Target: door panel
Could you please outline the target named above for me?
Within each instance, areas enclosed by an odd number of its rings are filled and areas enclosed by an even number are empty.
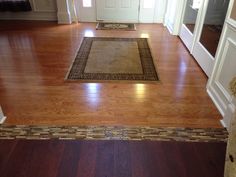
[[[223,26],[227,11],[229,2],[229,0],[219,0],[217,1],[213,0],[209,0],[207,9],[203,25],[200,38],[200,42],[214,58],[216,53],[216,52],[221,34]]]
[[[198,33],[198,36],[193,48],[193,55],[209,78],[210,77],[213,69],[215,58],[216,53],[222,30],[229,3],[229,0],[205,0],[204,9],[204,15],[202,16],[201,23]]]
[[[78,15],[78,20],[81,22],[95,22],[96,20],[96,7],[95,0],[91,0],[91,6],[89,7],[87,6],[85,7],[82,0],[77,0],[73,2],[75,2],[75,6],[77,17]]]
[[[140,0],[140,22],[147,23],[152,23],[154,22],[155,10],[156,4],[156,0]]]
[[[97,20],[112,22],[138,22],[139,12],[139,0],[96,0],[97,12]]]
[[[123,8],[131,8],[131,0],[121,0],[120,3],[121,3],[120,7]]]
[[[183,41],[192,54],[207,76],[211,75],[213,69],[215,57],[223,26],[225,19],[226,13],[228,8],[229,0],[186,0],[186,4],[185,13],[181,29],[180,36]]]
[[[78,20],[82,22],[96,22],[96,20],[100,20],[114,22],[130,22],[139,23],[137,22],[146,23],[163,23],[165,15],[167,0],[111,0],[91,0],[91,7],[86,6],[85,8],[83,5],[83,0],[75,0],[76,11],[78,16]],[[139,9],[139,3],[140,5],[140,12]]]
[[[193,0],[186,0],[186,5],[185,5],[183,21],[180,32],[180,37],[188,49],[189,49],[190,53],[192,53],[192,49],[194,41],[195,38],[194,38],[197,31],[194,29],[197,28],[197,19],[198,21],[200,14],[201,16],[201,11],[200,7],[203,5],[201,4],[200,3],[198,8],[196,8],[193,6],[194,2]]]
[[[192,48],[193,40],[193,33],[191,33],[189,29],[188,29],[186,25],[183,24],[181,27],[180,33],[179,35],[181,39],[184,43],[186,47],[187,47],[190,52],[191,52]]]
[[[104,8],[107,9],[108,7],[108,9],[112,8],[115,9],[116,8],[116,4],[115,0],[105,0],[105,3]]]

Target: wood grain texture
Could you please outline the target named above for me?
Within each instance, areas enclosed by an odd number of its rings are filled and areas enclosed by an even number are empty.
[[[58,25],[52,22],[1,21],[0,26],[0,103],[7,118],[6,124],[21,124],[72,125],[140,125],[163,126],[192,127],[221,127],[219,122],[221,116],[206,92],[206,88],[207,78],[200,68],[181,42],[179,38],[170,35],[166,28],[161,25],[153,24],[143,24],[137,25],[137,31],[111,31],[95,30],[96,24],[92,23],[83,23],[68,25]],[[68,82],[64,80],[66,74],[76,54],[82,40],[84,36],[111,37],[149,37],[149,42],[154,60],[161,82],[158,84],[149,84],[120,82],[110,83],[90,83]]]
[[[53,140],[47,141],[43,140],[39,141],[19,140],[0,140],[0,154],[6,153],[11,155],[4,156],[6,162],[1,165],[0,173],[2,177],[17,177],[21,176],[28,177],[43,177],[41,176],[50,177],[158,177],[223,177],[226,143],[192,143],[176,142],[126,141],[65,141]]]

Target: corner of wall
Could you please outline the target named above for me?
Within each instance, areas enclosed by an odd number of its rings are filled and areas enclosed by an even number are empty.
[[[69,12],[58,12],[57,15],[58,20],[58,24],[71,24],[72,23],[71,18],[71,16]]]

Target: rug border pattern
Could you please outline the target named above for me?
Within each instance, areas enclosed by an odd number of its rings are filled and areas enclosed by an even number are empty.
[[[159,80],[151,53],[148,42],[147,38],[118,38],[98,37],[84,37],[82,43],[75,59],[70,69],[66,78],[68,80],[119,80],[140,81],[159,81]],[[135,41],[137,42],[140,55],[141,65],[142,63],[143,74],[127,73],[128,74],[120,73],[84,73],[85,69],[90,50],[91,50],[92,45],[93,41]]]
[[[114,30],[129,31],[136,31],[136,25],[133,23],[116,23],[102,22],[98,22],[96,26],[96,30]],[[123,24],[128,25],[128,28],[108,28],[104,27],[105,25],[106,24]]]

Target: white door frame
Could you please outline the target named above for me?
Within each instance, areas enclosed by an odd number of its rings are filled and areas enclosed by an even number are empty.
[[[151,9],[154,9],[154,14],[152,13],[150,14],[154,17],[148,17],[142,18],[142,13],[141,15],[139,11],[138,19],[137,23],[164,23],[165,14],[166,12],[167,0],[155,0],[155,7]],[[75,0],[75,7],[77,14],[77,15],[79,22],[97,22],[97,10],[96,6],[98,2],[96,1],[98,0],[92,0],[92,5],[94,5],[90,8],[86,8],[82,7],[82,0]],[[144,1],[142,0],[138,0],[140,5],[140,1]],[[149,14],[151,13],[147,13]],[[147,15],[146,13],[145,15]]]
[[[212,56],[208,50],[201,44],[200,40],[202,32],[206,14],[208,9],[209,0],[203,0],[202,3],[201,7],[198,12],[197,18],[194,31],[192,34],[183,23],[184,14],[182,17],[182,22],[181,29],[179,35],[182,40],[190,52],[206,74],[209,78],[211,75],[213,70],[215,59],[218,54],[218,48],[215,55],[216,56]],[[186,1],[188,0],[185,0],[185,8],[186,10]],[[218,43],[218,47],[219,49],[219,45]],[[183,13],[185,13],[185,10],[184,11]]]
[[[203,6],[204,2],[203,0],[202,3],[199,9],[198,8],[198,12],[197,16],[193,33],[189,30],[183,22],[184,21],[185,13],[186,8],[188,4],[187,5],[187,0],[185,0],[184,4],[185,4],[183,11],[181,22],[182,23],[179,35],[182,40],[192,55],[193,53],[194,44],[197,40],[197,36],[196,33],[198,33],[200,25],[199,25],[200,23],[203,10]]]
[[[182,14],[183,16],[184,2],[186,0],[168,0],[167,2],[165,11],[166,11],[165,15],[164,24],[172,35],[179,35],[180,30],[181,26]],[[174,5],[177,3],[178,3],[178,5]]]
[[[192,50],[192,54],[208,77],[210,77],[211,76],[214,65],[215,57],[213,57],[205,47],[201,44],[200,40],[203,28],[204,22],[205,22],[205,18],[207,11],[209,0],[205,0],[202,7],[202,11],[200,15],[200,19],[198,22],[198,26],[199,26],[197,30],[196,37],[195,35],[195,40],[193,44]]]

